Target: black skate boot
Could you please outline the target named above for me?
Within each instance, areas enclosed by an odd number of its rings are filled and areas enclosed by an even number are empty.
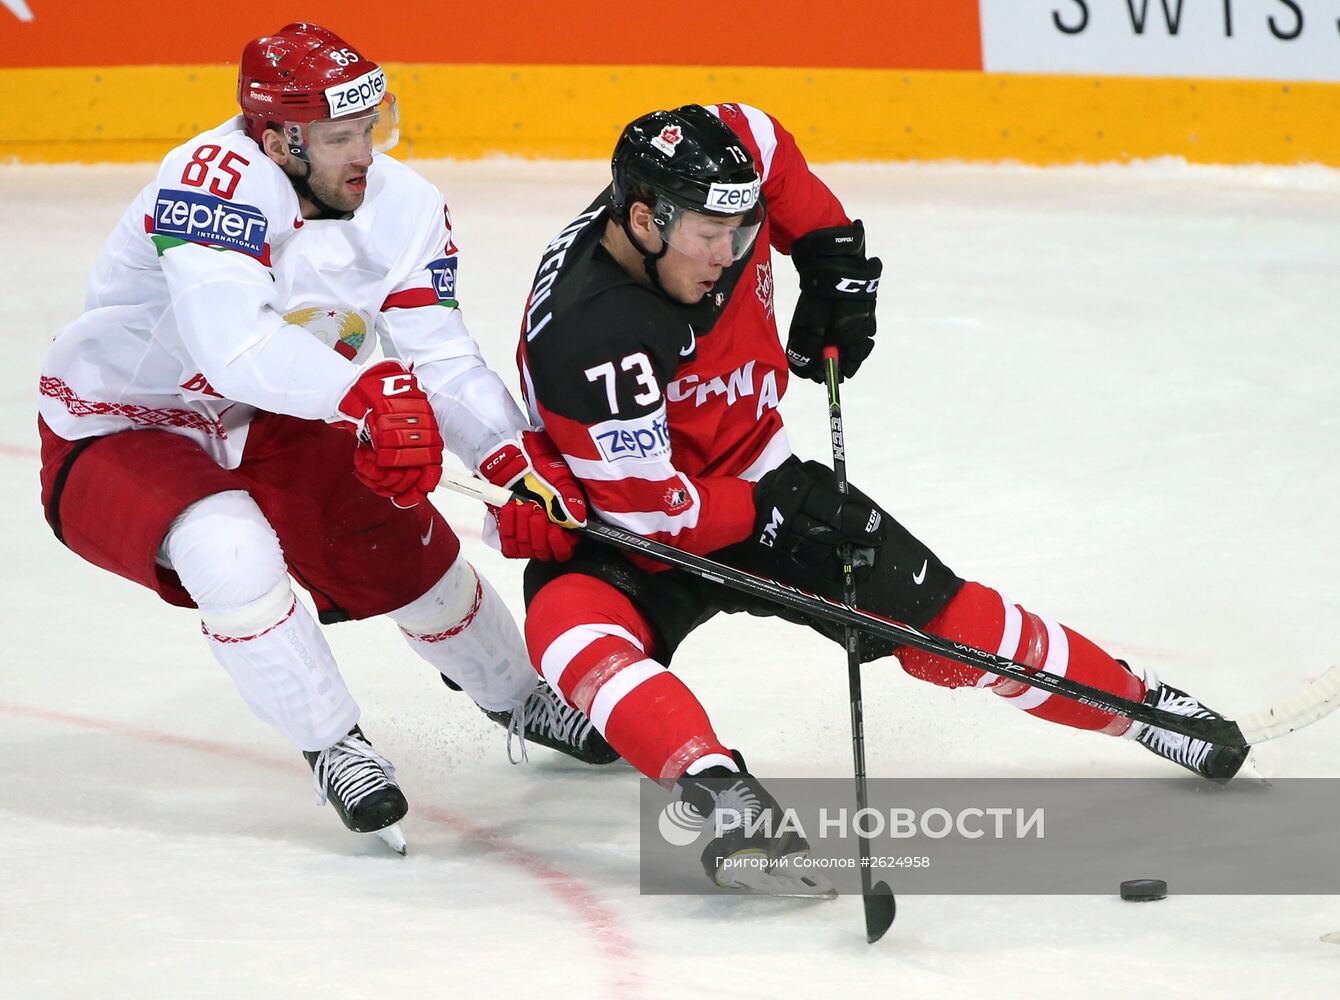
[[[394,767],[373,749],[359,727],[355,726],[347,735],[334,745],[318,752],[304,750],[304,756],[312,768],[318,804],[329,800],[347,829],[360,833],[375,833],[401,855],[405,853],[404,841],[396,824],[407,814],[408,807],[405,797],[394,781]]]
[[[705,874],[718,886],[764,895],[819,897],[832,897],[837,894],[831,883],[804,864],[811,848],[803,836],[783,823],[783,809],[754,776],[745,771],[735,772],[717,765],[695,775],[686,775],[677,781],[681,800],[700,815],[714,836],[700,856]]]
[[[1236,775],[1248,756],[1250,748],[1229,747],[1167,731],[1144,723],[1134,722],[1126,734],[1154,753],[1218,784],[1225,784]],[[1194,697],[1167,684],[1161,683],[1151,676],[1146,679],[1150,685],[1143,700],[1145,704],[1189,718],[1219,719],[1224,717],[1204,706]]]
[[[521,760],[525,759],[525,745],[527,741],[556,750],[568,756],[588,764],[603,765],[620,759],[620,754],[611,747],[584,714],[563,702],[546,682],[541,682],[531,692],[519,712],[482,710],[488,717],[508,729],[508,753],[514,764],[519,761],[512,758],[512,740],[514,736],[521,739]]]

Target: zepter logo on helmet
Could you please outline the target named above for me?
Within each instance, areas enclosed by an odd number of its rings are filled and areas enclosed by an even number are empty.
[[[398,143],[398,111],[382,69],[328,29],[300,21],[287,25],[275,34],[253,40],[244,48],[239,65],[238,99],[248,134],[260,144],[267,129],[279,129],[292,155],[308,161],[334,165],[370,158],[372,153],[388,151]]]
[[[627,125],[616,146],[612,160],[613,185],[611,191],[611,205],[617,216],[625,216],[630,202],[643,201],[651,205],[655,222],[665,242],[680,252],[697,258],[739,260],[751,249],[761,224],[760,180],[753,158],[730,127],[702,106],[690,105],[670,111],[656,111]]]

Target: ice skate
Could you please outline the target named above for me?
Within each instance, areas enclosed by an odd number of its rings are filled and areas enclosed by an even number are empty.
[[[1125,734],[1154,753],[1218,784],[1225,784],[1237,774],[1247,758],[1251,748],[1224,746],[1170,732],[1145,723],[1135,722]],[[1189,718],[1219,719],[1224,717],[1204,706],[1194,697],[1170,685],[1158,682],[1151,674],[1147,678],[1148,688],[1143,701],[1147,705]]]
[[[483,710],[488,717],[508,729],[508,754],[514,763],[525,757],[524,744],[530,742],[556,750],[582,762],[595,765],[607,764],[619,759],[620,755],[609,745],[585,715],[564,703],[546,683],[540,682],[528,696],[520,712]],[[521,750],[519,759],[513,757],[512,743],[514,736],[520,738]]]
[[[346,827],[355,832],[374,834],[399,854],[406,854],[406,844],[397,822],[408,812],[406,799],[394,780],[394,767],[375,751],[359,727],[355,727],[335,745],[320,751],[304,751],[304,756],[312,768],[318,806],[330,801]]]
[[[783,810],[755,777],[745,772],[732,772],[722,767],[710,767],[698,775],[682,777],[678,782],[683,802],[703,816],[708,829],[717,834],[700,855],[705,873],[717,886],[761,895],[835,898],[836,890],[828,880],[803,864],[809,858],[810,846],[803,836],[789,829],[770,832],[782,826]]]

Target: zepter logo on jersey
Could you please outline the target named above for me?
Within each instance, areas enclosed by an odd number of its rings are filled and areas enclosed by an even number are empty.
[[[260,260],[268,265],[269,249],[267,242],[268,225],[265,215],[254,206],[226,200],[199,192],[161,188],[156,195],[153,218],[146,217],[146,230],[157,246],[160,255],[172,246],[182,243],[194,243],[239,251]]]
[[[590,436],[604,461],[612,463],[629,460],[646,461],[658,461],[668,458],[671,452],[667,415],[663,406],[652,414],[628,420],[615,419],[592,425],[589,429]]]
[[[302,327],[323,343],[350,361],[355,360],[367,341],[368,324],[363,315],[357,311],[336,307],[307,307],[288,312],[283,316],[286,322]]]

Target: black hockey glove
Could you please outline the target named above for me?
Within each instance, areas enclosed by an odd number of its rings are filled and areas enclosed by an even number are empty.
[[[834,581],[841,568],[840,546],[849,542],[855,547],[860,565],[871,565],[885,535],[882,513],[864,500],[843,495],[836,487],[833,471],[818,462],[802,462],[792,459],[765,475],[755,486],[756,516],[753,539],[755,544],[773,552],[773,562],[783,563],[788,559],[826,581]]]
[[[818,229],[802,236],[792,246],[791,255],[800,277],[800,295],[790,325],[787,353],[790,369],[799,376],[821,383],[825,380],[822,350],[829,344],[839,348],[841,374],[846,378],[853,376],[874,347],[876,297],[882,271],[882,261],[866,257],[863,224],[858,220],[847,226]]]

